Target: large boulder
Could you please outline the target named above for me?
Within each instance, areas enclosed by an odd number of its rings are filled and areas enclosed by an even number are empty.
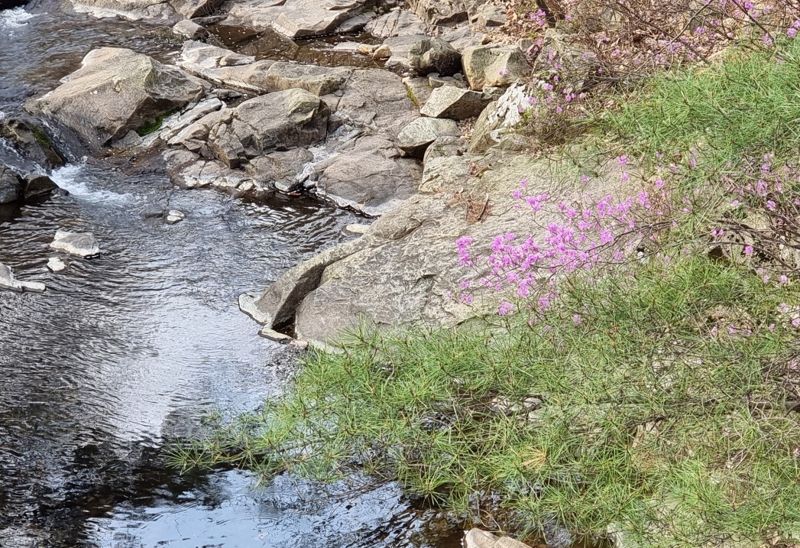
[[[157,122],[166,114],[198,99],[204,91],[203,85],[176,67],[161,64],[148,56],[119,48],[101,48],[92,51],[84,57],[81,68],[64,79],[59,87],[43,96],[27,103],[26,108],[33,113],[52,118],[75,132],[91,147],[100,148],[113,140],[121,138],[129,132]]]
[[[469,47],[464,49],[462,53],[462,61],[465,75],[470,86],[474,90],[482,90],[486,87],[499,87],[506,86],[530,75],[531,68],[523,52],[515,45],[495,45],[489,44]]]
[[[437,138],[444,136],[460,136],[460,131],[456,122],[452,120],[432,118],[418,118],[413,121],[402,130],[398,136],[398,147],[409,156],[421,158],[430,144],[434,142]]]
[[[389,38],[383,44],[389,49],[390,56],[386,63],[386,67],[394,70],[411,71],[420,75],[424,75],[434,72],[444,75],[453,75],[461,69],[461,56],[450,44],[438,38],[416,35],[406,35]]]
[[[121,17],[131,20],[155,20],[165,22],[174,22],[178,19],[199,17],[212,14],[222,4],[222,0],[85,0],[71,0],[76,11],[90,14],[98,18]]]
[[[427,29],[425,23],[415,14],[407,10],[401,9],[396,9],[374,19],[366,24],[365,31],[379,38],[387,38],[396,36],[415,35],[424,35]]]
[[[414,194],[422,172],[417,161],[402,158],[400,152],[392,142],[384,138],[376,136],[366,136],[350,142],[338,150],[333,157],[315,166],[318,176],[316,187],[319,194],[332,200],[341,207],[351,208],[370,216],[379,216],[389,211]]]
[[[242,0],[232,4],[229,11],[229,17],[226,21],[227,25],[238,25],[259,30],[271,28],[284,35],[293,38],[324,35],[333,32],[340,24],[358,14],[364,7],[366,0]]]
[[[293,321],[297,337],[328,344],[364,318],[381,326],[416,324],[435,326],[452,326],[479,315],[494,313],[501,296],[488,293],[469,305],[456,298],[460,282],[466,277],[477,280],[486,273],[487,265],[477,261],[475,269],[466,269],[458,264],[455,241],[462,236],[473,237],[475,254],[485,253],[496,235],[509,232],[540,234],[548,224],[557,220],[557,213],[544,211],[534,216],[519,208],[512,195],[524,177],[528,180],[527,193],[552,192],[557,183],[559,199],[568,203],[582,199],[594,200],[609,194],[617,196],[632,192],[620,179],[615,161],[597,167],[598,176],[587,183],[580,182],[577,174],[573,183],[564,182],[562,173],[548,161],[538,160],[527,155],[493,152],[493,156],[480,159],[484,168],[479,173],[469,168],[475,157],[461,157],[467,175],[458,177],[435,192],[415,195],[377,220],[359,240],[325,251],[323,260],[316,258],[300,265],[279,279],[256,302],[259,315],[270,327]],[[297,283],[299,273],[313,271],[301,284]]]
[[[448,25],[466,21],[468,18],[468,13],[465,0],[409,0],[408,4],[410,9],[426,23],[432,26]]]
[[[213,113],[208,116],[215,116],[208,135],[208,145],[218,159],[231,168],[239,167],[242,162],[272,151],[310,144],[324,139],[327,133],[329,110],[325,103],[316,96],[304,90],[292,89],[260,96],[244,102],[234,109],[227,109]]]
[[[462,120],[478,116],[485,107],[488,102],[481,93],[470,90],[448,85],[439,87],[433,90],[428,100],[420,111],[421,115],[437,118],[447,118],[455,120]]]
[[[293,88],[302,89],[319,96],[330,94],[340,89],[352,73],[352,69],[344,67],[326,67],[314,65],[308,65],[284,62],[275,62],[269,68],[265,76],[265,86],[268,91],[288,90]]]

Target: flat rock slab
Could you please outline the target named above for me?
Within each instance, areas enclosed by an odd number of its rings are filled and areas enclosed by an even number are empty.
[[[204,91],[203,85],[176,67],[161,64],[148,56],[119,48],[101,48],[92,51],[84,57],[81,68],[64,79],[59,87],[39,98],[28,102],[25,107],[33,113],[54,119],[80,135],[87,144],[97,149],[116,139],[124,137],[129,131],[138,129],[157,120],[168,113],[198,99]]]
[[[151,20],[170,23],[185,18],[189,19],[212,14],[222,4],[222,0],[80,0],[71,0],[75,11],[89,14],[95,17],[102,18],[120,17],[130,20]]]
[[[229,12],[229,17],[225,24],[242,26],[260,30],[271,28],[288,37],[295,38],[324,35],[332,32],[342,23],[358,14],[366,4],[366,0],[245,0],[233,3]]]
[[[6,289],[17,292],[36,292],[40,293],[45,291],[46,287],[44,283],[33,281],[27,281],[17,280],[11,268],[4,264],[0,263],[0,289]]]
[[[417,15],[410,11],[403,9],[397,9],[371,20],[365,27],[365,31],[379,38],[387,38],[396,36],[413,35],[424,35],[427,31],[426,25]]]
[[[100,253],[99,245],[95,237],[92,233],[78,233],[62,230],[58,230],[55,235],[54,240],[50,245],[51,249],[82,257],[88,257],[96,255]]]

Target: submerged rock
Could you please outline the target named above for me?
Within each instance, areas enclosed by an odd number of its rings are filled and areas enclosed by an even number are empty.
[[[34,119],[23,116],[0,117],[0,136],[22,157],[44,168],[51,168],[58,167],[64,164],[64,159],[55,149],[50,138],[42,125]]]
[[[50,257],[46,265],[49,270],[53,272],[61,272],[67,268],[67,264],[61,259],[57,257]]]
[[[186,216],[182,211],[176,210],[169,210],[165,218],[165,222],[170,225],[176,224],[184,220]]]
[[[88,257],[96,255],[100,253],[99,245],[95,237],[92,233],[77,233],[64,230],[58,230],[55,235],[54,240],[49,246],[53,249],[82,257]]]
[[[80,69],[65,78],[59,87],[41,97],[28,102],[25,107],[33,113],[52,118],[77,133],[93,148],[100,148],[113,140],[124,137],[128,132],[154,123],[168,113],[198,99],[204,91],[203,85],[176,67],[164,65],[145,55],[121,48],[100,48],[92,51],[85,56]]]
[[[9,167],[0,164],[0,204],[14,203],[22,199],[24,190],[25,183],[21,176]]]
[[[464,539],[464,548],[530,548],[528,545],[506,536],[499,537],[489,532],[477,528],[473,528],[466,532]]]
[[[12,269],[6,265],[0,263],[0,289],[6,289],[18,292],[22,292],[26,291],[31,292],[44,292],[46,288],[45,284],[41,282],[17,280],[13,273]]]

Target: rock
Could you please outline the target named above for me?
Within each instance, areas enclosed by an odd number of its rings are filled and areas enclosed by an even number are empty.
[[[294,339],[291,336],[281,333],[271,328],[265,327],[259,333],[261,336],[273,341],[278,342],[284,344],[288,343]]]
[[[594,82],[600,64],[596,54],[575,44],[569,37],[553,29],[548,29],[545,34],[544,45],[533,66],[533,71],[538,78],[548,81],[555,76],[558,76],[560,84],[565,87],[570,87],[576,93],[591,87]]]
[[[379,216],[390,210],[414,194],[421,174],[420,166],[414,160],[401,158],[400,152],[391,141],[379,136],[366,136],[355,140],[338,150],[336,155],[315,167],[319,174],[316,189],[319,194],[332,200],[341,207],[348,207],[370,216]]]
[[[82,257],[88,257],[96,255],[100,253],[100,249],[95,236],[91,233],[76,233],[63,230],[58,230],[55,235],[54,240],[49,246],[53,249]]]
[[[430,96],[432,89],[427,78],[421,77],[407,77],[403,79],[403,83],[406,87],[408,96],[417,108],[421,108],[423,106]]]
[[[342,121],[369,128],[378,133],[393,137],[406,125],[420,114],[410,99],[401,78],[387,70],[376,69],[356,70],[347,83],[336,107],[336,118]]]
[[[257,306],[256,303],[259,297],[260,296],[243,292],[238,299],[238,304],[240,311],[241,311],[259,323],[266,323],[268,320],[267,316],[260,311]]]
[[[50,257],[46,265],[49,270],[53,272],[61,272],[67,268],[67,264],[61,259],[57,257]]]
[[[494,548],[499,538],[491,533],[475,528],[473,528],[466,533],[464,539],[464,544],[465,548]]]
[[[482,152],[498,142],[493,136],[493,132],[499,127],[499,120],[496,115],[497,109],[497,101],[491,101],[484,109],[479,116],[474,125],[469,144],[468,151],[475,153]]]
[[[217,161],[204,160],[189,152],[172,150],[164,153],[170,177],[176,185],[187,188],[199,188],[212,187],[219,191],[239,197],[260,200],[269,197],[273,192],[268,183],[259,180],[248,172],[231,169]]]
[[[88,13],[97,18],[120,17],[131,20],[155,20],[163,22],[172,22],[185,18],[189,19],[209,15],[215,11],[221,4],[221,0],[76,0],[72,0],[73,7],[77,12]]]
[[[327,67],[284,62],[256,61],[254,57],[237,54],[232,51],[198,42],[185,42],[177,65],[191,73],[221,85],[234,87],[257,93],[280,91],[296,88],[305,90],[318,95],[326,95],[340,89],[352,73],[352,69],[343,67]]]
[[[361,235],[365,234],[369,229],[371,225],[365,224],[349,224],[345,227],[345,231],[346,231],[352,234]]]
[[[318,96],[330,94],[340,89],[351,75],[353,69],[340,67],[326,67],[314,65],[306,65],[283,62],[275,62],[268,69],[265,78],[265,91],[278,91],[296,88],[305,90]]]
[[[53,182],[51,178],[42,174],[31,174],[26,177],[23,192],[23,198],[27,201],[42,198],[48,196],[59,189],[55,182]]]
[[[398,136],[398,147],[409,156],[417,157],[421,158],[430,144],[438,138],[442,136],[459,136],[460,132],[457,123],[453,120],[433,118],[418,118],[413,121],[402,130]]]
[[[363,30],[367,24],[371,22],[375,17],[374,11],[357,15],[343,22],[335,31],[336,34],[351,34]]]
[[[500,295],[495,302],[490,292],[469,306],[452,297],[464,277],[469,276],[477,280],[486,273],[484,262],[476,272],[459,266],[453,241],[465,235],[474,238],[474,253],[481,254],[488,250],[495,235],[511,232],[544,236],[547,225],[560,219],[555,211],[541,212],[535,217],[520,212],[512,195],[522,178],[528,178],[528,193],[552,192],[554,181],[559,181],[558,199],[566,202],[595,200],[610,194],[615,197],[629,196],[633,189],[621,181],[616,161],[611,161],[591,168],[598,174],[588,183],[564,180],[561,166],[551,158],[539,159],[517,153],[493,152],[487,157],[462,156],[441,159],[462,163],[464,175],[441,181],[438,192],[412,195],[399,207],[387,212],[374,222],[366,235],[326,251],[279,278],[259,299],[258,306],[272,322],[278,315],[283,322],[294,322],[296,337],[307,341],[332,342],[344,330],[351,328],[363,319],[380,326],[424,325],[434,327],[450,327],[484,314],[495,314]],[[482,165],[480,170],[471,169],[477,164]]]
[[[0,136],[21,156],[27,160],[31,161],[44,168],[50,169],[64,164],[64,159],[55,149],[50,138],[42,125],[34,119],[23,116],[15,117],[0,117]]]
[[[184,220],[186,216],[182,211],[176,210],[169,210],[165,218],[165,222],[170,225],[176,224]]]
[[[286,192],[291,191],[303,181],[298,181],[298,174],[302,173],[305,166],[314,160],[313,153],[304,148],[295,148],[287,151],[277,151],[252,159],[246,170],[257,180],[272,184],[279,190]]]
[[[147,56],[126,49],[114,48],[100,48],[92,51],[84,57],[81,68],[64,79],[59,87],[40,98],[30,101],[26,106],[30,111],[52,118],[76,132],[93,148],[100,148],[112,140],[124,137],[129,131],[139,129],[158,120],[167,113],[198,99],[203,92],[203,86],[175,67],[162,64]]]
[[[468,25],[460,25],[448,29],[444,28],[441,38],[450,43],[452,47],[461,53],[467,48],[484,44],[488,38],[484,33],[476,32]]]
[[[205,37],[209,33],[203,27],[192,21],[186,19],[178,22],[172,28],[172,32],[177,35],[193,40]]]
[[[470,21],[475,25],[482,28],[502,27],[506,22],[507,18],[504,8],[492,3],[487,2],[478,5],[477,9],[470,15]]]
[[[462,53],[462,59],[465,75],[470,86],[474,90],[481,90],[485,87],[507,86],[529,75],[531,68],[522,51],[515,45],[508,46],[487,45],[467,47]]]
[[[397,9],[376,18],[369,22],[365,27],[365,31],[379,38],[387,38],[396,36],[413,35],[424,35],[427,30],[425,23],[415,14],[407,10],[401,9]]]
[[[172,116],[166,119],[162,124],[159,134],[159,138],[164,142],[168,142],[189,126],[211,113],[220,110],[226,105],[217,98],[209,98],[195,105],[183,112]]]
[[[443,86],[433,90],[428,100],[420,111],[421,115],[437,118],[447,118],[455,120],[461,120],[478,116],[486,106],[487,102],[481,93],[451,86]]]
[[[428,75],[428,83],[432,90],[446,85],[461,88],[466,88],[467,86],[463,80],[463,76],[459,73],[457,73],[453,76],[442,76],[437,73],[432,73]]]
[[[11,268],[1,263],[0,264],[0,289],[7,289],[18,292],[36,292],[40,293],[45,291],[46,287],[44,283],[33,281],[22,281],[16,279]]]
[[[432,162],[440,158],[447,158],[462,155],[466,150],[466,144],[464,140],[461,136],[456,136],[444,135],[439,137],[429,145],[425,151],[423,158],[423,164],[427,166]]]
[[[366,0],[242,0],[232,4],[225,24],[242,26],[260,30],[271,28],[288,37],[295,38],[324,35],[332,32],[342,23],[358,14],[363,9]]]
[[[5,204],[17,202],[23,198],[25,182],[19,174],[0,163],[0,204]]]
[[[439,26],[452,24],[467,21],[468,15],[464,0],[411,0],[407,3],[411,10],[430,26]]]
[[[461,56],[450,44],[440,39],[419,35],[410,35],[392,37],[385,40],[383,45],[389,48],[391,55],[386,64],[387,69],[410,71],[420,75],[424,75],[434,72],[444,75],[451,75],[461,70]]]
[[[329,113],[328,108],[318,97],[306,91],[298,89],[291,89],[257,97],[244,102],[234,109],[227,109],[211,115],[220,114],[211,125],[208,135],[208,147],[220,161],[233,168],[238,167],[242,162],[275,150],[305,145],[321,140],[326,136]]]

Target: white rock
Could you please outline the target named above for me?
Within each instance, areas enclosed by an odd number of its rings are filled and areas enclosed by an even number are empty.
[[[283,344],[291,342],[293,339],[291,336],[278,332],[268,327],[264,327],[259,334],[264,337],[275,342],[278,342]]]
[[[170,210],[167,214],[166,219],[166,223],[171,225],[176,224],[180,222],[185,219],[185,215],[182,211],[176,210]]]
[[[364,235],[369,229],[371,225],[365,224],[350,224],[345,227],[346,231],[353,234]]]
[[[43,292],[47,289],[44,283],[32,281],[21,281],[16,279],[11,268],[5,265],[0,263],[0,288],[8,289],[13,291],[20,292],[28,291],[33,292]]]
[[[66,263],[58,257],[52,257],[48,259],[47,268],[53,272],[60,272],[66,269],[67,267]]]
[[[177,35],[190,39],[200,38],[207,34],[206,30],[195,22],[186,19],[180,21],[172,27],[172,32]]]
[[[100,249],[95,236],[91,233],[75,233],[63,230],[58,230],[55,235],[54,240],[49,246],[53,249],[82,257],[89,257],[100,253]]]

